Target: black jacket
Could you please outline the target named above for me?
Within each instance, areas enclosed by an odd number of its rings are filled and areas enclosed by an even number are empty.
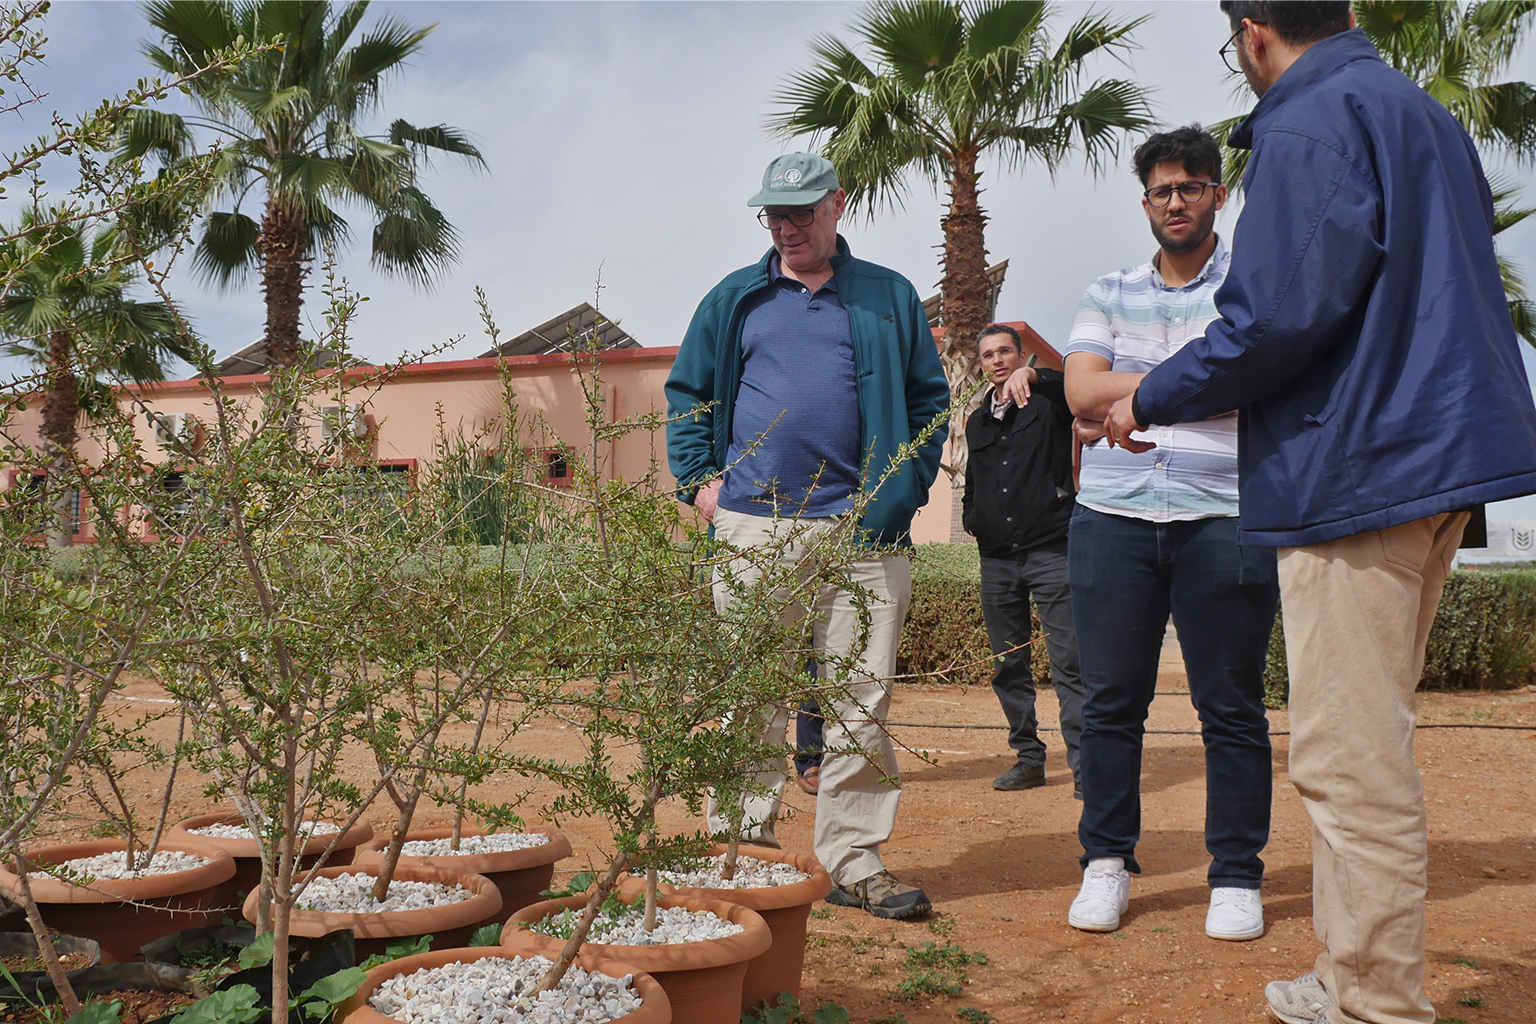
[[[1010,406],[1000,421],[991,415],[992,388],[984,395],[981,407],[969,417],[966,430],[969,456],[963,500],[963,527],[976,537],[982,558],[1012,558],[1040,545],[1065,539],[1075,503],[1072,469],[1072,416],[1065,398],[1063,373],[1041,368],[1029,402],[1024,408]]]

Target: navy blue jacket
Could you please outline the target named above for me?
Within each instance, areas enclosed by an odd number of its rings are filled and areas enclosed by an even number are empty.
[[[1241,540],[1246,544],[1284,546],[1317,543],[1536,491],[1536,414],[1494,255],[1492,198],[1472,142],[1450,113],[1384,61],[1358,28],[1314,43],[1285,71],[1232,136],[1233,145],[1252,149],[1229,275],[1215,297],[1221,319],[1143,378],[1135,403],[1143,422],[1170,424],[1240,409]]]

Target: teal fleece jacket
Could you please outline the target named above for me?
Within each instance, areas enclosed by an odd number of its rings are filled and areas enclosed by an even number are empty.
[[[872,486],[887,472],[901,446],[909,443],[948,406],[948,386],[918,293],[904,277],[890,270],[852,257],[842,236],[831,262],[839,298],[848,313],[854,353],[865,485]],[[747,298],[768,286],[771,248],[757,264],[733,272],[708,293],[696,310],[664,388],[668,403],[667,445],[670,470],[679,482],[679,498],[692,503],[699,485],[723,471],[731,436],[732,414],[741,380],[741,336]],[[937,472],[945,432],[940,427],[910,461],[885,480],[865,510],[861,524],[868,541],[908,546],[912,516],[924,504]]]

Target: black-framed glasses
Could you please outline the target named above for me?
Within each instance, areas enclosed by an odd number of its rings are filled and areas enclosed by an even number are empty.
[[[1167,207],[1176,191],[1186,205],[1195,205],[1203,199],[1206,189],[1219,187],[1221,183],[1209,181],[1188,181],[1175,185],[1164,185],[1146,189],[1142,194],[1150,205],[1156,208]]]
[[[795,227],[802,228],[808,227],[813,223],[817,209],[830,198],[830,193],[821,200],[809,207],[797,209],[784,213],[771,213],[766,209],[761,209],[757,214],[758,221],[769,230],[780,230],[786,221]]]
[[[1247,25],[1240,25],[1238,29],[1230,36],[1228,40],[1220,49],[1218,53],[1224,64],[1232,74],[1242,74],[1240,60],[1236,67],[1232,58],[1229,54],[1235,56],[1235,45],[1237,40],[1246,29]],[[1254,19],[1246,19],[1255,24],[1267,24],[1267,22],[1258,21]]]

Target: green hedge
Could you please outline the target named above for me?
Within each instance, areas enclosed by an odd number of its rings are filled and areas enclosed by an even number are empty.
[[[1536,570],[1472,570],[1451,573],[1427,646],[1422,688],[1445,690],[1472,688],[1510,689],[1536,681]],[[898,672],[925,675],[948,670],[949,682],[989,686],[991,675],[985,629],[979,603],[979,558],[974,544],[924,544],[913,549],[913,600],[899,653]],[[1288,688],[1281,622],[1277,615],[1266,671],[1266,702],[1273,707],[1284,707]],[[1037,685],[1049,682],[1048,657],[1043,643],[1034,645],[1032,662]]]

